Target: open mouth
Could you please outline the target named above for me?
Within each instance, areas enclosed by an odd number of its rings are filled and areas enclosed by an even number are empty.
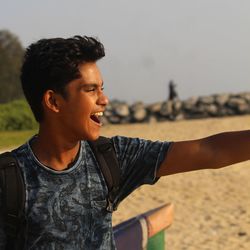
[[[101,124],[100,117],[103,116],[103,112],[97,112],[93,114],[89,117],[96,123]]]

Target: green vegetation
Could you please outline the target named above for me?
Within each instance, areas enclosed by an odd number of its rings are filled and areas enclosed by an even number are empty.
[[[24,53],[24,50],[17,36],[9,31],[7,30],[0,30],[0,149],[7,149],[19,145],[27,140],[31,135],[36,133],[38,126],[26,101],[19,98],[24,98],[22,91],[20,80],[20,70]]]
[[[7,131],[26,130],[35,129],[37,128],[37,124],[29,107],[26,101],[21,99],[21,100],[12,101],[12,102],[0,105],[0,131]]]
[[[18,146],[22,144],[28,140],[31,136],[37,133],[37,131],[35,128],[34,130],[20,131],[0,131],[0,150],[10,149],[16,146]]]
[[[23,98],[23,95],[20,80],[20,70],[23,58],[24,50],[17,36],[9,31],[7,30],[0,30],[0,103],[4,103],[21,98]]]

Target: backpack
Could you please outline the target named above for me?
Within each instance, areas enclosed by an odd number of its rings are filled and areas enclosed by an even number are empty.
[[[24,230],[20,230],[24,224],[25,188],[21,171],[15,158],[11,152],[6,152],[0,155],[0,184],[2,191],[2,195],[0,192],[0,201],[3,205],[3,211],[0,211],[4,216],[5,224],[5,232],[7,236],[7,245],[6,249],[14,250],[16,248],[12,245],[17,242],[18,249],[22,249],[24,242]],[[106,209],[108,212],[112,212],[117,209],[118,202],[114,203],[114,200],[119,189],[121,176],[121,172],[115,152],[115,150],[110,138],[100,137],[95,141],[88,141],[89,144],[99,164],[100,169],[106,182],[108,188],[107,205]]]

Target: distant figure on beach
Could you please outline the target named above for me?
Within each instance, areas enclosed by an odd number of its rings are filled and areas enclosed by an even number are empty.
[[[132,138],[122,135],[114,135],[98,148],[104,158],[111,153],[116,161],[116,168],[112,168],[110,161],[99,161],[93,144],[106,138],[101,137],[102,117],[109,102],[108,98],[104,92],[104,82],[97,61],[105,56],[104,46],[98,39],[86,36],[76,36],[69,38],[60,38],[42,39],[30,45],[26,51],[21,71],[21,82],[24,93],[39,126],[38,132],[25,143],[11,152],[15,158],[22,177],[24,193],[23,203],[24,207],[18,211],[22,217],[15,220],[8,209],[9,200],[6,194],[6,189],[18,183],[11,172],[8,183],[0,180],[0,249],[54,249],[77,250],[83,249],[90,250],[112,250],[116,249],[112,225],[112,212],[117,209],[118,204],[128,196],[137,188],[145,184],[154,184],[163,176],[209,168],[217,169],[250,159],[250,130],[225,132],[194,140],[176,141],[167,138],[163,141],[140,138]],[[174,88],[174,83],[170,81],[170,100],[177,98],[177,94]],[[114,182],[111,186],[104,173]],[[16,227],[11,227],[15,221],[20,224]],[[168,128],[161,133],[168,134]],[[19,192],[17,188],[12,189]]]
[[[169,96],[168,100],[173,100],[178,99],[178,95],[176,89],[176,85],[173,80],[170,80],[168,87],[169,85]]]

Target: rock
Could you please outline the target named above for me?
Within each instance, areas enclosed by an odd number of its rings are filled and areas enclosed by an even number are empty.
[[[193,106],[192,109],[186,110],[185,113],[185,118],[190,119],[199,119],[208,117],[208,114],[205,109],[205,106],[200,105],[200,106],[196,107],[198,106]]]
[[[238,110],[239,114],[246,114],[250,113],[250,105],[246,103],[245,104],[241,104],[238,106]]]
[[[131,116],[126,116],[128,117],[120,117],[120,124],[125,124],[133,122],[132,121]]]
[[[218,106],[217,115],[218,117],[222,117],[227,116],[232,114],[232,110],[229,109],[223,106],[219,107]]]
[[[245,99],[238,97],[233,97],[229,99],[227,103],[228,106],[233,108],[237,108],[239,106],[243,104],[247,104],[246,103]]]
[[[245,114],[250,112],[250,106],[245,99],[238,97],[233,97],[229,99],[227,103],[227,106],[236,111],[236,115],[237,113],[240,114]]]
[[[144,109],[139,109],[135,110],[132,114],[132,120],[134,120],[136,122],[141,122],[146,120],[147,116],[147,111]]]
[[[141,102],[136,102],[133,104],[132,104],[130,108],[131,108],[131,110],[142,108],[146,107],[145,106],[144,103],[140,101]]]
[[[114,115],[109,117],[108,116],[108,121],[112,124],[119,124],[121,121],[120,117]]]
[[[227,107],[226,108],[225,106],[226,116],[231,116],[236,114],[236,112],[234,110]]]
[[[249,92],[245,92],[240,95],[243,99],[245,99],[250,105],[250,93]]]
[[[104,125],[109,124],[109,121],[107,117],[103,116],[101,118],[101,123]]]
[[[174,100],[173,103],[173,110],[175,114],[179,114],[177,113],[181,112],[182,106],[182,102],[179,100]]]
[[[209,104],[211,105],[207,105],[205,106],[205,110],[209,115],[213,116],[217,116],[218,114],[218,109],[216,105],[214,104]]]
[[[230,96],[229,94],[221,94],[219,95],[215,95],[214,97],[216,105],[217,103],[220,107],[221,106],[225,105],[228,101]]]
[[[203,104],[201,105],[205,104],[203,105],[209,105],[214,103],[214,96],[201,96],[203,97],[199,97],[198,102],[198,104]]]
[[[192,110],[196,105],[198,101],[198,97],[192,97],[184,101],[182,107],[183,105],[183,109],[188,110]]]
[[[175,121],[179,121],[184,119],[185,118],[183,113],[179,113],[181,114],[176,115],[174,118]]]
[[[109,103],[105,108],[105,112],[108,111],[112,111],[113,109],[113,105],[116,105],[114,104],[113,103],[112,101],[110,102]]]
[[[113,115],[113,111],[111,110],[105,110],[104,115],[105,117],[109,117]]]
[[[208,96],[192,97],[184,101],[177,99],[172,101],[158,102],[145,106],[143,102],[137,102],[130,106],[127,103],[116,100],[112,101],[107,105],[104,117],[104,123],[111,123],[116,124],[121,123],[142,122],[146,121],[151,122],[171,120],[194,119],[204,118],[212,116],[213,117],[237,115],[250,113],[250,91],[238,94],[220,94]]]
[[[173,111],[173,102],[171,101],[167,101],[163,103],[162,104],[160,112],[160,115],[164,117],[167,117],[171,115]]]
[[[148,111],[153,114],[158,113],[160,112],[162,104],[162,102],[156,102],[158,103],[151,104],[147,106]]]
[[[130,109],[131,109],[131,120],[134,122],[142,122],[146,120],[147,116],[147,110],[145,108],[143,103],[142,102],[138,102],[134,104],[133,104]]]
[[[124,103],[121,103],[114,105],[113,108],[115,114],[121,117],[126,117],[130,115],[129,107],[128,104]]]

